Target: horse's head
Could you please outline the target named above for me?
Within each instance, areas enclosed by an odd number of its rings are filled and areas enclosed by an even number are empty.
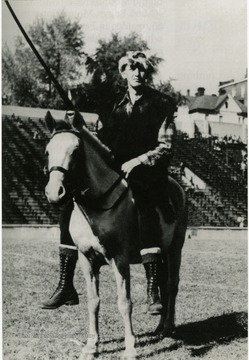
[[[80,114],[67,114],[64,121],[55,121],[49,111],[46,115],[45,119],[47,126],[51,133],[51,138],[46,148],[46,152],[48,164],[49,179],[45,191],[46,197],[50,203],[58,204],[63,202],[68,197],[70,190],[75,188],[75,186],[81,175],[79,169],[79,160],[83,153],[82,148],[82,143],[80,135],[80,131],[84,122],[84,121]]]

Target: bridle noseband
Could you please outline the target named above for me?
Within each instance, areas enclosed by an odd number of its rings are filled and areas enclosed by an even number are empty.
[[[53,171],[59,171],[66,175],[68,172],[68,170],[60,166],[52,166],[50,170],[49,169],[49,174]]]
[[[54,132],[51,137],[50,140],[51,141],[54,136],[61,133],[70,133],[76,136],[80,139],[81,139],[80,134],[80,132],[75,130],[67,129],[62,129]],[[64,175],[68,174],[69,170],[66,169],[60,166],[53,166],[49,169],[48,173],[50,174],[53,171],[58,171],[64,174]]]

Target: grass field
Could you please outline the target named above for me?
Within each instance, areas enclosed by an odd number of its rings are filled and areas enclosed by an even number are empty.
[[[176,360],[202,359],[207,360],[247,360],[247,241],[208,239],[204,241],[193,238],[186,240],[182,259],[181,278],[176,313],[177,332],[174,338],[166,338],[162,340],[153,336],[159,317],[150,317],[145,313],[146,289],[144,270],[141,265],[134,265],[131,269],[132,279],[133,321],[139,355],[139,359]],[[19,238],[18,229],[15,237],[10,238],[3,232],[3,360],[76,360],[79,356],[87,335],[88,318],[87,313],[85,284],[80,269],[76,269],[75,284],[80,296],[80,305],[71,307],[64,306],[52,311],[39,309],[39,304],[57,287],[59,271],[58,242],[46,238],[25,239]],[[100,286],[101,303],[100,318],[100,360],[118,359],[124,348],[123,325],[117,308],[115,280],[110,267],[106,266],[101,269]]]

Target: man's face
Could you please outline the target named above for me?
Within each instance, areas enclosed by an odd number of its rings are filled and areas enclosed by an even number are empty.
[[[146,72],[143,66],[138,63],[136,64],[127,64],[127,65],[123,73],[122,74],[124,79],[127,79],[128,85],[129,85],[134,88],[140,87],[143,85],[144,85],[146,77]]]

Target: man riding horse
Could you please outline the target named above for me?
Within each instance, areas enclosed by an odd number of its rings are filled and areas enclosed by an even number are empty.
[[[174,114],[177,108],[171,98],[166,96],[146,85],[146,80],[153,70],[152,64],[142,52],[134,51],[121,58],[119,62],[119,70],[122,77],[127,80],[128,89],[124,97],[116,103],[110,116],[98,133],[100,140],[111,149],[116,161],[117,169],[122,171],[132,190],[138,213],[140,233],[140,252],[143,264],[145,268],[147,280],[147,293],[148,313],[153,314],[159,314],[162,310],[159,294],[159,272],[161,260],[161,251],[160,246],[161,232],[159,210],[167,223],[173,223],[176,218],[169,198],[167,169],[172,155],[172,143],[174,132]],[[60,279],[58,287],[52,296],[41,307],[48,309],[54,309],[64,304],[73,305],[78,303],[78,296],[73,284],[73,279],[77,258],[77,252],[68,230],[71,209],[69,204],[62,213],[60,224],[61,232],[60,259]]]

